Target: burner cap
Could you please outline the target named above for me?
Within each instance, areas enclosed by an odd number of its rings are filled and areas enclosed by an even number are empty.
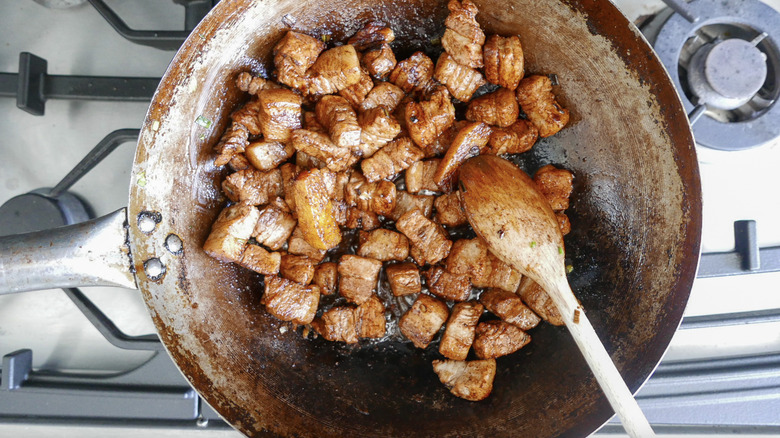
[[[67,192],[62,194],[57,198],[51,198],[46,195],[51,189],[39,189],[32,192],[17,196],[9,200],[0,207],[0,235],[10,235],[37,231],[82,222],[91,218],[86,205],[76,196]]]

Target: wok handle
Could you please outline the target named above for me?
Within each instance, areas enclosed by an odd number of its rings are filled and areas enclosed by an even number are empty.
[[[105,216],[73,225],[35,232],[0,237],[0,294],[4,294],[43,289],[88,286],[114,286],[137,289],[135,276],[132,270],[132,260],[128,243],[127,214],[126,208],[122,208]]]

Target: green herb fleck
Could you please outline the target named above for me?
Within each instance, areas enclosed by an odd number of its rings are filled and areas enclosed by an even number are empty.
[[[205,135],[201,133],[200,135],[199,133],[199,139],[202,141],[206,139],[206,136]]]
[[[535,248],[537,246],[537,242],[535,241],[531,241],[529,245],[531,249],[532,248]]]
[[[328,34],[324,34],[321,36],[321,40],[326,43],[328,43],[330,41],[331,37],[332,36]]]
[[[433,37],[435,38],[431,38],[429,41],[431,45],[437,46],[441,44],[441,39],[438,37]]]
[[[144,188],[147,182],[145,174],[145,171],[142,171],[142,172],[138,174],[137,181],[137,185]]]
[[[558,246],[558,252],[559,254],[563,254],[564,252],[563,248],[560,246]]]
[[[212,121],[209,119],[201,115],[196,119],[196,123],[201,126],[207,129],[211,128]]]
[[[568,274],[572,272],[573,270],[573,266],[571,264],[567,264],[566,267],[566,273]]]

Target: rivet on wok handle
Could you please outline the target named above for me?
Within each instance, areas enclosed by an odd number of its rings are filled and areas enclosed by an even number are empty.
[[[173,233],[168,235],[164,243],[165,248],[170,252],[175,255],[180,254],[183,250],[183,243],[180,237]]]
[[[154,231],[156,227],[162,220],[162,215],[157,212],[144,211],[139,213],[137,217],[137,221],[138,229],[142,232],[146,234],[150,234]]]
[[[144,262],[144,272],[147,278],[153,281],[161,280],[165,275],[166,269],[165,265],[157,258],[152,258]]]

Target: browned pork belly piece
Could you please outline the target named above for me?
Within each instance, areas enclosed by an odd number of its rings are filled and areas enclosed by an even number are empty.
[[[253,99],[245,103],[244,106],[231,113],[230,117],[232,122],[245,126],[251,135],[259,135],[262,130],[259,119],[259,113],[261,108],[261,104],[257,98],[253,98]]]
[[[257,169],[266,171],[277,168],[281,164],[288,160],[296,152],[291,144],[286,144],[276,141],[270,141],[262,140],[250,143],[246,148],[245,154],[246,158],[251,165]]]
[[[357,207],[353,207],[349,206],[346,211],[346,217],[345,228],[352,229],[373,230],[378,228],[381,224],[381,223],[377,214],[373,212],[363,210]]]
[[[386,217],[391,220],[396,221],[407,212],[414,209],[419,209],[425,217],[430,217],[434,201],[434,197],[431,195],[422,195],[410,194],[405,191],[397,191],[395,209]]]
[[[409,262],[405,263],[393,264],[387,266],[385,270],[391,290],[394,296],[401,296],[413,294],[421,292],[421,281],[418,267],[414,263]]]
[[[488,142],[488,147],[482,153],[495,155],[506,154],[513,154],[525,152],[531,149],[538,139],[538,131],[535,126],[526,120],[519,119],[507,128],[502,128],[498,127],[494,128]]]
[[[465,117],[470,121],[477,121],[500,127],[507,127],[513,124],[517,120],[519,113],[519,107],[513,91],[505,88],[501,88],[493,92],[482,96],[469,103]]]
[[[553,325],[560,326],[565,324],[553,301],[540,285],[532,280],[528,277],[523,277],[517,292],[525,304],[533,310],[536,314],[549,323]]]
[[[467,222],[467,218],[461,202],[459,191],[456,191],[451,193],[442,195],[437,197],[434,202],[434,206],[436,211],[434,219],[439,224],[450,227],[454,227],[468,223]]]
[[[353,172],[350,179],[345,188],[345,199],[348,205],[384,216],[389,214],[394,210],[396,199],[396,185],[389,181],[383,180],[377,182],[369,183],[363,175],[359,172]]]
[[[364,159],[361,163],[361,168],[365,177],[369,182],[373,182],[385,179],[392,179],[402,171],[406,169],[414,163],[423,158],[424,154],[422,150],[415,145],[409,137],[402,137],[387,144],[369,158]]]
[[[249,143],[248,139],[249,133],[246,127],[240,124],[232,123],[222,136],[220,140],[214,148],[218,155],[214,163],[215,166],[220,167],[228,163],[236,155],[244,152],[246,147]]]
[[[406,104],[404,117],[407,129],[412,140],[420,147],[425,148],[434,143],[439,136],[455,122],[455,111],[449,93],[445,87],[438,86],[431,94],[429,99],[418,102],[412,101]]]
[[[373,108],[380,107],[384,107],[388,112],[393,112],[404,97],[404,91],[399,87],[389,82],[380,82],[374,86],[363,101],[360,106],[361,111],[367,111]]]
[[[261,209],[259,217],[253,231],[252,235],[257,242],[273,250],[279,250],[286,243],[297,224],[297,221],[289,210],[284,202],[281,198],[277,198],[281,203],[275,201]]]
[[[289,254],[283,254],[281,258],[279,271],[281,276],[288,279],[304,285],[310,284],[314,275],[314,264],[312,260],[304,256]]]
[[[445,154],[460,128],[462,128],[468,122],[464,120],[460,121],[456,121],[451,125],[431,143],[422,148],[425,154],[425,158],[439,157]]]
[[[281,83],[294,88],[302,89],[306,88],[307,76],[307,70],[314,65],[318,57],[326,47],[323,41],[307,35],[293,31],[288,31],[286,35],[277,43],[273,50],[274,60],[274,64],[276,68],[277,78]]]
[[[496,358],[510,354],[518,350],[530,342],[531,337],[517,326],[497,320],[479,323],[476,329],[476,336],[473,343],[473,347],[476,354],[480,359]]]
[[[565,213],[560,212],[556,212],[555,214],[559,227],[563,236],[567,235],[571,230],[571,224],[568,217]]]
[[[319,288],[315,285],[306,286],[274,275],[266,275],[265,280],[265,291],[260,302],[265,305],[268,312],[280,320],[292,322],[296,324],[303,325],[311,323],[316,313],[320,295]]]
[[[314,272],[313,283],[319,286],[320,290],[323,295],[331,295],[335,293],[338,277],[337,263],[333,262],[326,262],[316,266]]]
[[[517,101],[531,123],[538,129],[540,137],[550,137],[559,131],[568,123],[570,115],[568,110],[561,107],[552,91],[552,84],[548,76],[534,75],[521,80],[516,90]]]
[[[522,278],[521,273],[509,265],[505,263],[488,250],[485,270],[485,274],[481,277],[472,278],[472,284],[476,287],[493,287],[509,291],[515,291],[519,285]]]
[[[355,313],[355,309],[351,307],[343,306],[334,307],[323,313],[320,317],[315,319],[312,323],[312,328],[324,338],[329,341],[337,342],[354,343],[358,343],[358,336],[356,328]]]
[[[392,29],[386,26],[386,24],[378,21],[372,21],[367,24],[348,40],[347,43],[353,45],[356,49],[361,51],[380,43],[388,43],[395,40],[395,35]]]
[[[449,14],[445,21],[446,29],[441,41],[442,45],[447,53],[453,57],[458,63],[473,68],[483,68],[483,61],[482,46],[485,42],[485,35],[476,20],[478,9],[474,3],[469,0],[464,0],[462,3],[456,0],[450,0],[448,4]]]
[[[355,255],[346,254],[341,257],[338,265],[339,279],[339,293],[350,302],[360,305],[372,296],[377,285],[378,276],[382,266],[380,261],[370,258],[363,257]]]
[[[361,133],[361,129],[357,121],[357,116],[354,110],[348,101],[344,97],[333,95],[327,95],[322,97],[316,106],[316,116],[321,125],[326,128],[332,141],[341,148],[350,148],[358,146],[360,142]]]
[[[280,88],[280,86],[274,82],[258,76],[254,76],[249,72],[240,72],[236,79],[236,84],[239,89],[252,95],[256,95],[261,90],[269,88]]]
[[[569,208],[569,198],[573,189],[573,175],[570,171],[563,169],[559,169],[552,165],[548,164],[538,169],[533,178],[536,185],[547,200],[552,210],[558,212]]]
[[[314,111],[303,111],[303,120],[302,125],[305,130],[312,131],[327,134],[327,129],[320,124]]]
[[[258,245],[248,244],[243,253],[239,262],[240,265],[246,268],[265,275],[277,275],[280,269],[281,255],[279,252],[270,252]]]
[[[293,197],[295,201],[295,208],[299,226],[304,238],[309,244],[318,249],[327,250],[337,245],[341,240],[341,233],[336,220],[333,204],[330,198],[330,188],[334,185],[335,174],[325,169],[312,169],[301,172],[296,178],[292,188]]]
[[[286,163],[279,167],[280,172],[281,174],[283,190],[285,201],[291,210],[294,212],[295,206],[294,200],[292,196],[292,186],[297,176],[303,169],[292,163]]]
[[[385,308],[380,299],[376,296],[372,295],[371,297],[356,308],[355,313],[356,326],[358,337],[363,338],[380,338],[386,335],[386,329]]]
[[[470,122],[459,131],[446,153],[440,162],[433,177],[433,181],[440,187],[449,182],[454,180],[456,171],[459,167],[466,159],[479,155],[486,147],[492,129],[486,124],[479,122]]]
[[[435,183],[433,178],[441,160],[434,157],[434,159],[425,160],[416,162],[406,170],[404,177],[407,191],[411,193],[417,193],[423,190],[434,192],[445,191]]]
[[[363,54],[361,60],[362,64],[371,76],[377,79],[384,79],[393,71],[397,64],[397,61],[393,52],[389,44],[383,43],[379,45],[368,49]]]
[[[440,342],[439,351],[442,355],[450,359],[459,360],[465,360],[473,342],[478,321],[484,310],[483,305],[473,301],[456,303],[452,308],[450,316],[446,324],[445,331]]]
[[[369,109],[365,111],[358,116],[358,123],[362,129],[360,143],[358,147],[364,159],[369,158],[380,149],[395,138],[400,133],[401,129],[400,125],[396,119],[391,115],[385,107],[380,106]]]
[[[483,50],[484,70],[486,79],[492,83],[511,90],[515,89],[524,75],[524,57],[521,43],[518,36],[503,37],[496,35],[491,35],[487,39],[484,45]]]
[[[444,302],[425,294],[420,294],[409,310],[399,319],[398,326],[402,334],[414,344],[418,348],[426,348],[448,318],[449,312],[447,306]]]
[[[434,68],[433,61],[426,55],[422,52],[417,51],[408,58],[400,61],[389,75],[389,81],[401,88],[404,92],[409,93],[413,91],[421,91],[426,89],[433,76]]]
[[[318,263],[322,261],[326,254],[326,250],[318,249],[307,242],[301,229],[300,225],[297,225],[294,230],[288,241],[288,247],[287,251],[292,254],[303,255]]]
[[[342,171],[350,167],[354,159],[352,153],[348,147],[341,147],[334,143],[326,134],[302,129],[292,131],[291,142],[296,151],[301,151],[324,162],[329,170],[336,172]]]
[[[407,236],[411,244],[410,253],[417,263],[421,266],[427,263],[434,264],[447,257],[453,242],[448,239],[448,235],[441,225],[437,224],[426,217],[423,214],[419,209],[414,209],[404,214],[396,223],[396,228]]]
[[[461,275],[449,273],[442,266],[432,266],[425,274],[429,291],[436,296],[446,300],[457,301],[465,301],[469,298],[471,291],[471,284],[467,275]]]
[[[359,245],[357,250],[357,254],[363,257],[367,257],[382,261],[389,261],[394,260],[401,261],[407,258],[409,253],[409,243],[407,238],[402,234],[391,230],[383,229],[377,229],[369,232],[363,231],[359,231]]]
[[[227,197],[235,202],[241,202],[251,205],[261,205],[266,204],[271,200],[283,194],[281,174],[280,169],[275,169],[268,171],[262,171],[250,168],[236,172],[227,176],[222,184],[222,188]]]
[[[463,361],[457,360],[433,360],[433,368],[440,380],[450,391],[455,396],[471,401],[479,401],[483,400],[489,396],[492,390],[494,378],[496,373],[496,364],[495,359],[490,359],[486,360]]]
[[[311,79],[308,83],[308,93],[321,95],[326,94],[334,94],[360,81],[362,74],[358,56],[353,46],[349,44],[328,49],[322,53],[309,71]]]
[[[248,169],[253,167],[251,163],[247,159],[244,153],[240,153],[233,156],[228,163],[229,166],[234,172]]]
[[[314,169],[312,168],[322,169],[327,167],[327,163],[324,161],[310,155],[300,150],[295,153],[295,163],[301,170]]]
[[[533,311],[524,304],[519,296],[513,292],[495,288],[489,288],[482,293],[479,299],[486,309],[508,323],[513,324],[523,330],[528,330],[538,325],[541,320]]]
[[[437,61],[434,74],[434,78],[446,86],[453,97],[463,102],[469,102],[475,91],[486,83],[481,73],[474,69],[456,62],[452,56],[445,52],[441,54]]]
[[[374,86],[373,81],[367,70],[362,69],[359,81],[354,84],[339,91],[339,95],[347,100],[352,107],[357,110],[367,95]]]
[[[461,239],[454,243],[446,262],[447,270],[455,274],[468,275],[474,287],[495,287],[512,292],[516,290],[522,277],[521,273],[500,260],[488,250],[487,245],[479,238],[473,239]]]
[[[292,90],[284,89],[270,89],[262,90],[258,95],[259,105],[260,105],[258,117],[259,122],[263,135],[266,140],[285,142],[289,140],[293,130],[301,128],[302,112],[302,98]]]

